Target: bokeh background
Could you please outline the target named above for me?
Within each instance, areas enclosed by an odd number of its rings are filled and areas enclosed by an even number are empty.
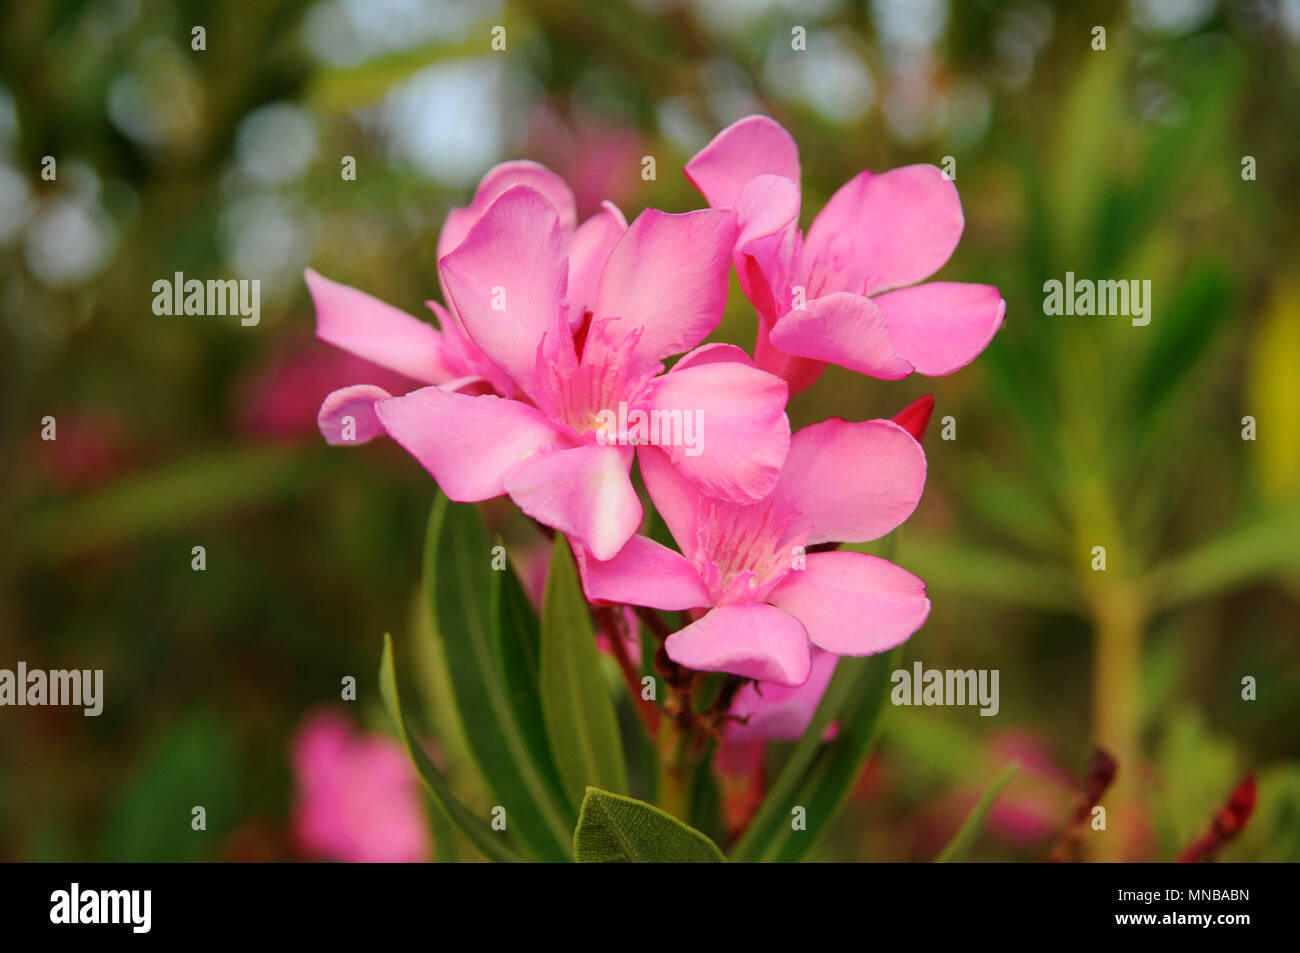
[[[536,0],[13,1],[4,4],[0,34],[0,667],[104,668],[106,707],[97,719],[73,709],[0,708],[0,860],[288,859],[304,856],[291,831],[292,741],[305,716],[325,705],[372,731],[387,731],[374,679],[383,632],[408,639],[432,480],[390,441],[355,449],[326,449],[313,424],[321,396],[358,379],[356,362],[315,341],[305,265],[417,314],[438,294],[434,247],[442,218],[498,160],[534,157],[571,179],[583,215],[608,197],[631,216],[647,205],[680,212],[702,204],[679,170],[726,123],[756,110],[774,115],[796,135],[804,167],[804,220],[858,170],[953,158],[968,225],[944,278],[999,284],[1007,303],[1006,325],[981,359],[950,378],[885,384],[834,369],[790,407],[793,421],[889,416],[925,392],[936,395],[927,495],[899,538],[896,559],[928,580],[934,613],[904,649],[906,665],[999,669],[1002,710],[890,708],[879,747],[822,859],[931,859],[1007,760],[1022,761],[973,857],[1042,860],[1062,830],[1096,739],[1121,762],[1108,835],[1088,844],[1090,857],[1168,859],[1193,839],[1247,772],[1260,780],[1257,814],[1225,859],[1300,860],[1300,3],[1257,0],[1009,0]],[[1044,316],[1042,283],[1069,270],[1080,277],[1150,279],[1153,320]],[[190,278],[260,278],[262,322],[152,314],[152,283],[180,271]],[[753,344],[753,313],[735,287],[720,337]],[[357,677],[358,701],[340,701],[340,679]],[[1107,572],[1089,568],[1094,545],[1107,547]],[[194,804],[206,806],[207,831],[190,829]],[[44,416],[57,418],[57,441],[39,439]],[[190,569],[194,545],[206,547],[207,570]],[[793,27],[806,28],[807,51],[791,50]],[[1242,700],[1243,677],[1258,679],[1257,700]],[[495,25],[505,27],[506,51],[489,48]],[[54,182],[39,175],[45,155],[58,161]],[[343,156],[355,157],[356,181],[341,178]],[[206,50],[191,49],[193,27],[205,27]],[[642,179],[642,156],[655,157],[656,179]],[[1257,439],[1242,440],[1243,416],[1255,418]],[[1106,27],[1106,51],[1091,48],[1096,25]]]

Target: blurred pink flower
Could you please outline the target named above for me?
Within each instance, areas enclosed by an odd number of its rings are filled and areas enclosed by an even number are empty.
[[[1006,844],[1021,850],[1039,849],[1059,837],[1068,824],[1072,807],[1077,799],[1074,779],[1053,757],[1043,736],[1028,730],[1012,729],[993,735],[983,745],[989,773],[1013,761],[1020,762],[1018,771],[994,803],[986,821],[986,829]],[[985,779],[961,782],[936,799],[929,821],[929,836],[935,843],[924,848],[937,850],[956,830],[985,793],[989,781]]]
[[[805,238],[797,225],[801,201],[799,152],[790,134],[771,118],[755,114],[730,125],[686,164],[686,176],[716,208],[735,208],[740,226],[734,254],[740,285],[758,312],[759,326],[755,354],[758,366],[785,377],[794,395],[811,385],[829,362],[885,380],[901,379],[914,371],[931,377],[949,374],[973,360],[987,345],[1001,325],[1006,306],[995,286],[952,282],[921,283],[943,266],[955,249],[965,224],[955,185],[934,165],[912,165],[877,174],[864,170],[838,190],[816,216]]]
[[[862,542],[883,536],[908,519],[921,497],[927,464],[920,444],[900,425],[883,419],[852,423],[835,418],[796,432],[778,482],[768,496],[746,505],[706,497],[681,476],[659,449],[643,446],[638,452],[647,489],[681,553],[638,534],[608,562],[580,556],[584,587],[589,600],[639,605],[662,610],[704,609],[691,624],[666,638],[665,649],[672,660],[691,669],[726,672],[779,685],[797,686],[810,676],[812,645],[837,655],[870,655],[898,646],[922,625],[931,609],[922,580],[885,559],[850,551],[807,552],[807,548],[828,542]]]
[[[577,209],[580,215],[597,211],[603,198],[618,204],[630,198],[642,185],[640,160],[646,151],[646,140],[637,129],[593,116],[579,116],[569,122],[550,106],[542,106],[530,117],[528,138],[531,148],[572,185]]]
[[[63,490],[80,490],[106,482],[118,474],[131,456],[130,445],[122,419],[114,413],[98,410],[83,411],[60,411],[52,414],[55,420],[55,440],[45,440],[33,435],[30,447],[33,458],[39,460],[48,482]]]
[[[237,386],[236,393],[240,426],[245,433],[282,440],[290,440],[318,433],[316,414],[324,398],[348,382],[373,386],[389,391],[404,392],[420,385],[410,378],[346,352],[322,346],[319,342],[308,339],[290,343]]]
[[[351,862],[418,862],[430,859],[431,846],[417,778],[407,757],[397,744],[384,736],[356,732],[347,717],[333,711],[323,711],[310,715],[300,727],[292,743],[292,764],[298,786],[292,822],[296,840],[307,853],[323,858]]]
[[[995,801],[988,818],[988,827],[1012,843],[1022,846],[1033,846],[1058,835],[1067,822],[1074,795],[1075,782],[1066,769],[1052,756],[1047,742],[1042,736],[1030,731],[1009,730],[993,737],[988,744],[993,759],[1001,765],[1016,759],[1022,765],[1005,792]],[[970,790],[964,792],[972,807],[982,792]]]

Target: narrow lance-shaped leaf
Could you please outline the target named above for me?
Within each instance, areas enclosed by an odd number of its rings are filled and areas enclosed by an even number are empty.
[[[540,678],[540,641],[539,620],[513,569],[508,566],[502,573],[499,599],[498,653],[502,666],[505,686],[522,736],[556,800],[564,800],[564,788],[552,757],[543,719],[539,682]]]
[[[813,718],[740,841],[730,854],[733,861],[797,860],[808,853],[840,811],[870,754],[891,674],[901,650],[866,658],[842,658]],[[821,745],[827,728],[839,717],[840,731],[833,743]],[[792,810],[803,808],[804,830],[793,829]]]
[[[503,572],[491,568],[491,549],[476,509],[469,505],[453,505],[440,495],[431,512],[425,555],[425,589],[444,652],[458,709],[472,753],[500,805],[506,809],[507,826],[543,860],[567,860],[569,836],[576,814],[555,789],[553,768],[538,764],[539,751],[530,743],[508,689],[498,649]]]
[[[731,853],[732,861],[754,860],[777,826],[787,821],[797,791],[822,744],[822,740],[855,687],[854,670],[841,660],[810,722],[786,761],[744,834]]]
[[[840,715],[838,736],[821,751],[795,796],[794,803],[805,809],[805,830],[794,831],[788,807],[784,824],[778,825],[772,838],[757,859],[765,861],[794,862],[806,857],[826,834],[846,803],[863,770],[877,738],[880,721],[889,691],[890,677],[901,655],[901,647],[889,653],[865,658],[844,658],[839,666],[850,670],[855,685]]]
[[[959,861],[975,842],[995,801],[1003,789],[1016,773],[1019,766],[1018,762],[1012,762],[998,776],[971,812],[948,844],[935,860],[940,863]]]
[[[1295,542],[1300,533],[1300,504],[1273,509],[1249,519],[1218,537],[1202,543],[1151,571],[1152,588],[1158,605],[1167,608],[1243,585],[1254,579],[1300,565],[1300,546]]]
[[[680,862],[725,862],[725,856],[707,836],[652,805],[635,799],[588,787],[581,805],[578,824],[574,834],[574,858],[581,863]]]
[[[577,806],[589,784],[622,794],[627,791],[627,770],[613,704],[601,673],[591,617],[577,575],[571,551],[562,534],[556,534],[541,613],[540,678],[542,708],[552,751],[567,792]]]
[[[527,862],[527,858],[511,848],[503,834],[492,830],[488,823],[469,810],[452,794],[446,781],[419,745],[415,743],[402,709],[396,679],[391,637],[385,634],[379,676],[381,696],[419,775],[436,807],[448,821],[458,829],[489,859],[502,862]]]

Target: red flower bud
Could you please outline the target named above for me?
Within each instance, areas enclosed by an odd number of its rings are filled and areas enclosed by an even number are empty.
[[[934,398],[930,395],[925,395],[895,415],[892,420],[910,433],[918,442],[922,441],[930,420],[934,406]]]

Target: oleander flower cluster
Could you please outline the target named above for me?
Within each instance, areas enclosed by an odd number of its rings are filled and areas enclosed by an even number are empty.
[[[572,191],[558,175],[532,161],[507,162],[487,172],[468,206],[450,211],[438,241],[438,276],[444,303],[428,302],[436,325],[308,270],[319,338],[389,371],[380,384],[363,381],[330,393],[319,410],[318,428],[330,444],[357,445],[388,436],[413,456],[452,502],[471,503],[505,496],[540,526],[569,540],[591,610],[626,606],[664,621],[662,652],[680,671],[725,673],[740,682],[725,734],[735,745],[801,733],[840,656],[868,656],[899,646],[921,627],[931,609],[923,580],[886,559],[836,547],[887,536],[914,512],[924,487],[928,463],[920,442],[932,401],[890,419],[827,419],[792,432],[786,408],[791,396],[812,386],[828,363],[883,380],[950,374],[974,360],[1000,328],[1006,304],[992,286],[929,280],[953,254],[965,223],[955,186],[935,166],[915,165],[876,174],[865,170],[841,187],[801,231],[800,155],[790,134],[769,117],[752,115],[722,131],[684,166],[707,206],[680,214],[645,208],[630,221],[611,203],[579,222]],[[753,354],[736,343],[709,340],[721,323],[733,272],[757,319]]]

